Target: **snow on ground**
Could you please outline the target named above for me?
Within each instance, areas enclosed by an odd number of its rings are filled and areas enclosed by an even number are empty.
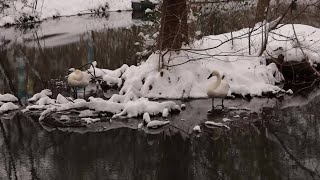
[[[319,53],[320,47],[320,30],[314,27],[306,25],[298,25],[294,25],[294,30],[291,25],[285,25],[282,27],[273,31],[269,38],[269,44],[267,48],[266,55],[276,58],[281,54],[284,56],[284,61],[293,61],[300,62],[305,59],[306,59],[305,54],[311,64],[316,64],[320,63],[320,57]],[[294,32],[295,29],[297,35],[298,41],[296,39]],[[301,49],[299,46],[300,43]]]
[[[190,47],[186,46],[180,52],[168,54],[164,56],[163,68],[159,73],[159,54],[155,53],[151,55],[147,61],[138,66],[131,66],[127,68],[121,77],[124,81],[123,86],[120,91],[120,95],[125,95],[131,92],[139,92],[142,97],[155,98],[169,98],[173,99],[190,98],[207,98],[206,90],[208,85],[213,79],[206,79],[213,70],[217,70],[230,85],[229,95],[234,94],[256,96],[260,96],[266,93],[276,93],[285,91],[275,85],[284,80],[282,75],[274,63],[267,65],[266,58],[274,55],[279,56],[273,52],[277,49],[282,49],[286,50],[285,56],[288,60],[302,60],[301,55],[300,48],[292,44],[291,40],[283,39],[283,36],[289,37],[293,36],[292,25],[284,25],[269,35],[269,43],[264,56],[260,57],[254,56],[258,51],[261,44],[261,36],[258,31],[254,32],[252,36],[252,55],[248,55],[248,29],[243,29],[233,33],[234,40],[232,45],[230,33],[207,36],[200,40],[193,43]],[[320,51],[320,47],[317,43],[320,37],[320,33],[319,29],[304,25],[294,25],[294,27],[307,56],[309,57],[311,64],[320,62],[320,57],[316,52]],[[276,41],[278,39],[283,41]]]
[[[40,1],[35,5],[33,0],[27,0],[23,4],[24,0],[16,0],[12,1],[8,1],[7,4],[11,7],[4,9],[4,13],[0,14],[0,27],[8,23],[12,24],[22,20],[19,18],[22,17],[29,19],[31,15],[34,20],[41,20],[55,16],[68,16],[87,13],[91,13],[91,10],[95,10],[99,9],[101,10],[106,7],[107,3],[109,8],[108,7],[107,11],[131,10],[131,0],[66,0],[46,0]]]

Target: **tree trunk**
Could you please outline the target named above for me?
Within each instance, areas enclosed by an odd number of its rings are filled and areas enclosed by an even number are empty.
[[[161,18],[161,25],[160,34],[158,42],[158,49],[163,50],[167,49],[168,50],[176,50],[180,48],[183,42],[187,43],[188,41],[188,35],[187,14],[188,14],[186,0],[163,0],[163,2],[161,12],[162,13]]]
[[[261,22],[265,20],[266,20],[266,15],[267,15],[266,11],[269,5],[270,0],[259,0],[257,6],[256,11],[255,22],[258,23],[256,22]]]

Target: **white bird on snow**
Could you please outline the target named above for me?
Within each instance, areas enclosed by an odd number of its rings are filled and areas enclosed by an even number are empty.
[[[229,84],[224,79],[223,81],[219,72],[214,70],[210,75],[208,78],[209,79],[214,76],[216,76],[216,80],[211,82],[208,87],[207,89],[207,93],[208,97],[212,98],[212,109],[208,111],[209,113],[213,112],[214,108],[214,98],[221,98],[222,100],[222,104],[220,105],[222,108],[223,110],[224,106],[223,103],[224,99],[228,94],[229,88]]]
[[[67,80],[69,85],[73,88],[75,98],[77,98],[77,88],[84,88],[84,98],[85,96],[85,89],[89,84],[90,79],[89,75],[85,72],[81,72],[83,71],[76,69],[78,70],[76,70],[70,74],[69,75]]]

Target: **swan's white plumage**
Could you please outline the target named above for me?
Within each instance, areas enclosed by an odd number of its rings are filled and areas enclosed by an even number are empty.
[[[229,89],[229,84],[224,80],[222,80],[219,72],[217,71],[213,71],[212,74],[212,76],[216,76],[217,77],[215,81],[212,81],[209,85],[207,89],[207,93],[208,97],[213,98],[225,98],[228,94],[230,87]]]
[[[72,87],[76,87],[83,88],[89,85],[89,81],[90,81],[89,75],[85,72],[83,72],[79,70],[75,70],[75,71],[71,73],[68,77],[68,84]]]

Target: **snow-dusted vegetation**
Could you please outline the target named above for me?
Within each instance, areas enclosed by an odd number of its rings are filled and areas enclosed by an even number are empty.
[[[108,11],[131,10],[131,0],[98,0],[94,1],[80,0],[70,0],[66,1],[62,0],[45,0],[41,1],[35,0],[26,0],[28,1],[20,0],[14,0],[12,1],[5,1],[1,2],[0,6],[0,10],[2,10],[0,17],[0,26],[8,24],[15,24],[32,22],[41,21],[48,18],[56,18],[62,16],[69,16],[81,14],[92,13],[104,13]]]

